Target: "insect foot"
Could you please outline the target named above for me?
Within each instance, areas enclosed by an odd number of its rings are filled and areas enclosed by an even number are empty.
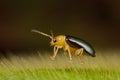
[[[73,63],[72,57],[71,59],[70,57],[69,63]]]
[[[55,57],[54,56],[50,56],[51,61],[52,60],[55,60]]]
[[[69,63],[72,64],[74,62],[71,60],[69,60]]]

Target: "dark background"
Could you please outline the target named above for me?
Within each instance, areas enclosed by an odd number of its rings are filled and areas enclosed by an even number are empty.
[[[49,49],[49,38],[43,36],[35,33],[31,33],[31,29],[36,29],[49,34],[51,29],[54,33],[54,35],[65,34],[73,35],[74,36],[79,37],[87,41],[93,45],[96,50],[109,50],[119,49],[120,47],[120,0],[111,0],[113,1],[107,0],[18,0],[12,1],[14,0],[5,1],[7,0],[4,0],[0,1],[0,49],[1,51],[12,50],[21,51],[32,50],[36,49],[43,50]]]

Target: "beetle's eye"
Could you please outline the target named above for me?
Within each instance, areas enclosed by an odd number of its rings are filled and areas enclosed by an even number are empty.
[[[55,37],[53,40],[54,44],[56,41]]]

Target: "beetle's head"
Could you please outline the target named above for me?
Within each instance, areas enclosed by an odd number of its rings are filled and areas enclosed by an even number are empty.
[[[60,46],[64,46],[65,42],[65,36],[64,35],[60,35],[55,37],[51,40],[50,45],[52,46],[56,45]]]
[[[49,35],[47,34],[34,29],[33,28],[32,32],[35,32],[48,37],[51,39],[50,44],[52,46],[56,45],[63,46],[64,46],[65,42],[65,36],[63,35],[61,35],[54,37],[52,32],[51,31],[51,35]]]

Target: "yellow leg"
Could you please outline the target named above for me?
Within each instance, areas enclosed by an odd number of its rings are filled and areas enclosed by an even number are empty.
[[[69,55],[70,63],[72,62],[72,58],[71,53],[69,47],[67,50]]]
[[[80,63],[80,64],[84,64],[83,63],[80,58],[80,57],[83,53],[83,48],[76,50],[75,55],[77,55],[79,57]]]
[[[75,55],[80,56],[83,54],[83,48],[81,48],[75,51]]]
[[[57,56],[58,50],[59,48],[56,46],[54,46],[54,52],[53,56],[49,57],[52,59],[50,60],[55,60],[56,54]]]

